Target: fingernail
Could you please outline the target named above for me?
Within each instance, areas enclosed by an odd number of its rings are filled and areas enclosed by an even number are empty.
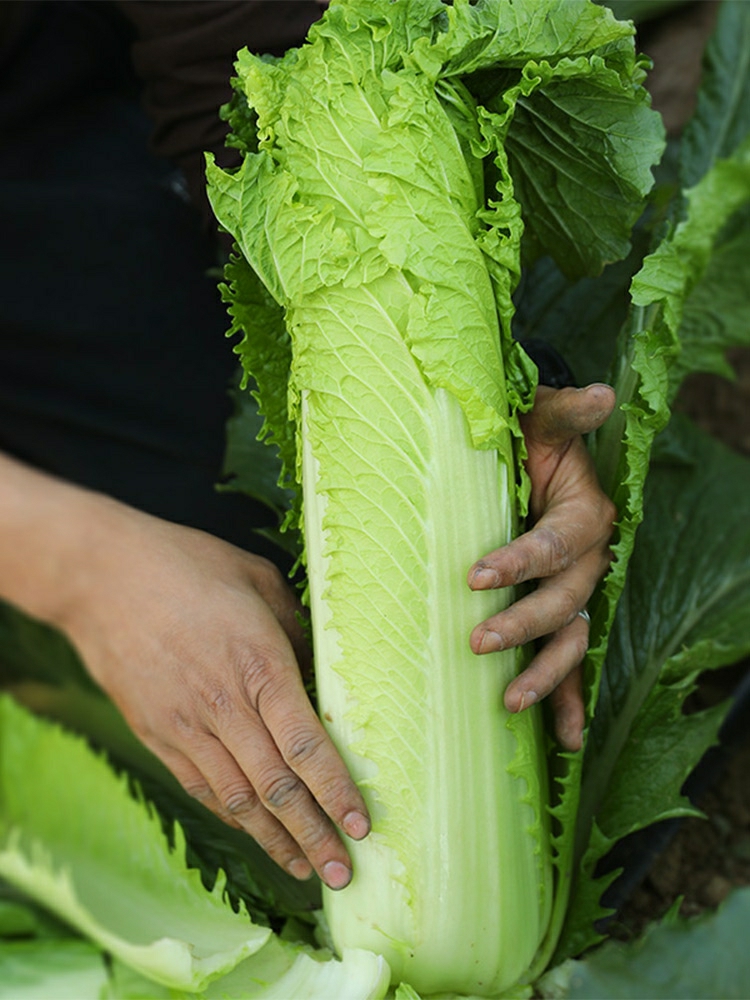
[[[357,811],[352,811],[345,816],[342,822],[342,826],[345,832],[353,839],[358,841],[367,836],[370,831],[370,822],[363,814]]]
[[[300,880],[307,880],[313,875],[313,868],[307,859],[303,857],[299,857],[288,863],[287,868],[288,872],[294,877]]]
[[[471,575],[470,586],[475,589],[479,589],[490,588],[498,586],[499,580],[497,572],[494,570],[486,567],[482,567],[473,571]]]
[[[520,704],[517,710],[519,713],[534,704],[538,699],[538,695],[535,691],[531,690],[522,692]]]
[[[329,861],[323,866],[322,873],[325,883],[332,889],[336,890],[344,888],[350,882],[352,875],[351,870],[339,861]]]
[[[504,640],[498,633],[488,630],[483,633],[480,640],[478,648],[480,653],[503,650],[504,646]]]

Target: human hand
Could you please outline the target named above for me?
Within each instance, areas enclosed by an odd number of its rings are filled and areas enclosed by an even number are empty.
[[[310,657],[297,616],[298,602],[274,565],[207,534],[165,522],[99,496],[90,518],[90,547],[75,577],[61,625],[78,649],[90,673],[119,707],[136,735],[170,769],[186,790],[228,823],[248,831],[277,863],[299,879],[309,877],[314,869],[331,888],[342,888],[351,878],[351,862],[336,827],[358,840],[371,828],[365,803],[313,710],[302,683],[299,665]]]
[[[471,649],[478,654],[507,649],[545,636],[545,641],[527,668],[507,686],[504,703],[510,712],[518,712],[549,695],[554,710],[556,734],[564,749],[577,750],[581,745],[584,719],[580,666],[588,646],[589,622],[581,613],[610,561],[609,541],[617,510],[600,488],[592,462],[581,436],[601,426],[616,404],[614,391],[604,384],[593,384],[582,389],[538,387],[533,409],[521,419],[528,451],[527,468],[531,482],[530,512],[533,528],[510,543],[484,556],[469,570],[468,583],[473,590],[495,589],[539,579],[537,589],[479,625],[471,632]]]

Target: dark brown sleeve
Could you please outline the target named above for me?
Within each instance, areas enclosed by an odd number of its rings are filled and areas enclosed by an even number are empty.
[[[204,191],[204,151],[212,151],[224,167],[237,161],[235,152],[224,148],[226,125],[218,118],[218,110],[231,96],[230,80],[237,51],[246,45],[252,52],[269,52],[280,56],[287,48],[302,43],[310,25],[320,16],[321,6],[314,0],[117,0],[117,6],[134,27],[137,35],[132,50],[134,68],[144,87],[144,107],[154,123],[153,147],[156,153],[172,160],[183,170],[191,196],[201,213],[206,226],[215,227]]]

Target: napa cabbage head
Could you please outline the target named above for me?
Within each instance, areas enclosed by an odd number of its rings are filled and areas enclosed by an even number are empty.
[[[469,593],[465,573],[479,555],[512,539],[525,506],[515,464],[521,441],[517,415],[533,398],[534,371],[511,336],[512,299],[524,254],[554,253],[574,272],[594,271],[627,251],[629,228],[640,211],[662,136],[641,87],[644,71],[633,52],[632,29],[586,0],[443,2],[439,0],[352,0],[332,4],[304,46],[275,61],[240,52],[233,125],[246,156],[235,173],[208,164],[209,194],[218,219],[235,238],[240,254],[228,268],[230,309],[246,336],[239,350],[286,466],[285,482],[301,485],[302,501],[292,518],[304,532],[320,714],[367,800],[374,820],[371,837],[350,846],[355,869],[350,887],[325,899],[335,947],[363,947],[387,956],[394,981],[406,980],[423,993],[452,990],[490,996],[529,976],[549,934],[555,887],[544,742],[537,710],[509,718],[501,701],[524,656],[513,650],[476,659],[468,649],[470,628],[512,599],[510,594]],[[258,322],[249,289],[255,273],[276,305],[284,326]]]

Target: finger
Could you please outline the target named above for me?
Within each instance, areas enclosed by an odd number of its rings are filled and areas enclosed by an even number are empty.
[[[303,782],[324,812],[353,839],[360,840],[367,836],[371,826],[367,807],[359,790],[314,711],[306,694],[298,670],[274,673],[273,683],[265,683],[257,677],[248,686],[248,691],[257,690],[258,694],[251,704],[260,716],[275,742],[286,764]],[[259,660],[254,668],[262,673],[266,669]]]
[[[301,848],[323,880],[333,889],[342,888],[351,879],[351,862],[332,820],[353,837],[361,838],[369,832],[370,825],[365,803],[314,712],[308,698],[289,641],[279,627],[267,652],[257,648],[243,651],[234,671],[235,694],[221,687],[203,693],[202,700],[202,722],[208,732],[215,733],[258,798],[260,807],[279,821]],[[244,825],[257,822],[258,808],[254,800],[240,801],[241,813],[231,810]],[[215,781],[206,767],[195,761],[215,789]]]
[[[563,749],[573,752],[580,750],[583,742],[583,729],[585,720],[582,687],[582,671],[580,666],[571,672],[550,695],[555,722],[555,733]]]
[[[305,674],[311,673],[312,655],[307,633],[303,623],[308,617],[307,612],[290,586],[288,581],[271,562],[254,556],[249,563],[248,576],[252,586],[256,589],[271,610],[284,631],[292,646],[300,670]]]
[[[552,634],[570,624],[588,601],[602,572],[603,555],[597,551],[592,551],[569,568],[548,580],[543,581],[535,591],[519,600],[503,611],[480,623],[471,633],[470,643],[473,653],[482,654],[519,646],[538,638]]]
[[[307,858],[323,880],[333,889],[343,888],[351,879],[351,864],[346,850],[333,824],[317,803],[303,779],[283,760],[271,735],[260,725],[245,723],[240,730],[227,729],[222,734],[222,739],[239,766],[250,778],[257,793],[257,800],[264,810],[278,820],[299,845]]]
[[[280,821],[265,808],[259,796],[233,757],[217,738],[210,733],[197,731],[192,734],[189,746],[185,746],[180,752],[189,759],[193,777],[182,785],[190,794],[202,801],[212,796],[218,801],[221,810],[232,818],[234,825],[238,825],[253,837],[274,861],[297,878],[308,878],[312,873],[312,867],[306,859],[302,848]]]
[[[596,494],[586,498],[586,502],[573,501],[551,507],[533,528],[504,546],[489,553],[472,566],[468,575],[468,584],[472,590],[484,590],[517,585],[530,580],[554,577],[585,557],[603,573],[609,565],[610,555],[606,545],[609,540],[616,510],[605,494]],[[598,559],[589,554],[597,551]]]
[[[211,732],[216,732],[256,792],[263,809],[279,821],[299,845],[321,878],[333,889],[343,888],[351,880],[351,862],[332,820],[344,831],[359,839],[369,833],[370,825],[365,803],[314,712],[305,691],[289,644],[282,637],[270,655],[263,655],[257,648],[242,664],[239,677],[244,703],[226,697],[203,700],[212,715],[205,720]]]
[[[508,710],[515,713],[545,698],[558,688],[581,663],[588,649],[589,623],[579,613],[568,626],[558,631],[542,646],[526,669],[507,686],[504,698],[505,705]]]
[[[207,781],[201,773],[182,752],[165,745],[144,741],[145,745],[155,754],[174,776],[185,791],[189,795],[216,815],[225,823],[237,829],[241,829],[241,825],[222,805],[216,797]]]
[[[616,398],[613,388],[603,383],[595,383],[580,389],[570,387],[558,390],[540,386],[537,391],[533,409],[522,418],[524,433],[538,443],[552,447],[561,445],[577,435],[586,434],[601,426],[614,409]]]

